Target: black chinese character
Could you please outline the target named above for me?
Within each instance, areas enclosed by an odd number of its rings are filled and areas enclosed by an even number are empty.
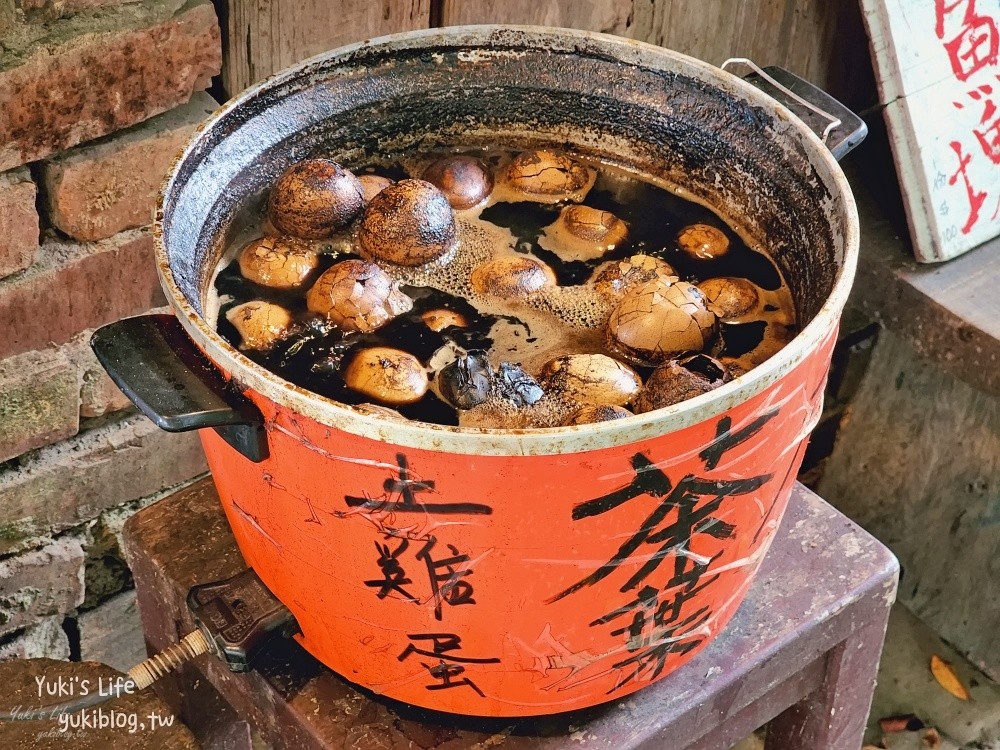
[[[435,485],[434,480],[417,480],[410,478],[408,463],[405,455],[400,453],[396,455],[398,468],[398,478],[391,477],[385,480],[383,487],[386,497],[376,498],[344,496],[348,507],[359,507],[372,510],[391,512],[422,512],[430,514],[469,514],[492,515],[492,508],[484,504],[474,503],[421,503],[416,501],[416,493],[432,491]],[[400,498],[399,501],[387,499],[396,495]]]
[[[470,560],[468,554],[460,554],[457,548],[450,544],[446,545],[453,556],[435,561],[430,555],[437,541],[432,535],[422,549],[416,554],[416,558],[426,563],[434,604],[435,617],[438,621],[442,619],[442,601],[452,606],[475,603],[473,596],[473,586],[462,578],[474,572],[467,568],[455,569],[459,565],[467,564]]]
[[[456,634],[446,633],[430,633],[426,634],[408,634],[411,643],[398,656],[398,661],[405,661],[412,653],[438,660],[433,664],[419,662],[438,683],[424,686],[429,690],[438,690],[459,687],[464,685],[469,687],[482,697],[486,696],[475,683],[466,676],[460,680],[454,679],[465,673],[465,667],[460,665],[474,663],[483,664],[500,662],[500,658],[476,658],[454,655],[450,652],[461,650],[461,637]],[[413,643],[428,642],[429,648],[421,648]]]
[[[383,575],[383,579],[368,580],[364,582],[366,586],[379,588],[377,595],[378,599],[383,599],[394,591],[398,592],[406,601],[418,602],[417,598],[402,588],[402,586],[413,582],[408,577],[398,558],[408,548],[409,542],[403,538],[395,550],[391,550],[388,544],[374,543],[380,554],[377,563]]]

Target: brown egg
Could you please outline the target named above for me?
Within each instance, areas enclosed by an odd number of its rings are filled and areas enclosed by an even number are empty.
[[[421,314],[421,319],[432,331],[439,332],[451,326],[462,328],[468,325],[467,321],[461,314],[444,308],[440,309],[428,310]]]
[[[678,280],[676,272],[671,265],[656,257],[641,254],[637,254],[621,260],[609,261],[597,267],[591,278],[591,282],[602,295],[609,297],[619,297],[626,291],[640,286],[656,278],[663,278],[671,283]]]
[[[525,297],[556,284],[555,274],[549,266],[534,257],[521,254],[513,254],[495,258],[482,264],[473,271],[470,278],[472,286],[478,294],[506,299]]]
[[[699,260],[710,260],[719,258],[725,255],[729,249],[729,240],[722,231],[712,226],[704,224],[693,224],[682,229],[677,238],[677,242],[680,250],[692,258]]]
[[[278,231],[297,237],[308,239],[322,239],[328,237],[354,220],[363,207],[362,187],[357,178],[350,172],[331,160],[325,159],[311,159],[292,165],[280,176],[270,192],[268,203],[268,214],[271,222]]]
[[[440,159],[432,163],[423,171],[421,178],[433,184],[440,189],[454,209],[468,209],[480,203],[488,197],[493,188],[493,178],[489,167],[479,159],[469,156],[452,156]]]
[[[455,247],[457,233],[453,211],[446,197],[437,187],[423,180],[405,179],[385,188],[374,197],[366,208],[360,223],[358,238],[363,254],[370,259],[406,266],[419,266],[442,257]]]
[[[393,180],[385,177],[371,174],[357,176],[362,189],[363,202],[367,205],[372,199],[376,195],[388,186],[395,184]]]
[[[226,312],[226,318],[238,331],[242,341],[240,349],[267,350],[289,334],[293,326],[293,320],[289,311],[278,305],[258,300],[254,300],[235,306]]]
[[[241,273],[247,279],[263,286],[287,290],[301,286],[318,265],[318,255],[307,245],[292,239],[277,237],[264,237],[250,242],[241,250],[238,260]]]
[[[675,404],[718,388],[731,379],[730,374],[725,366],[717,360],[704,354],[699,354],[685,359],[669,361],[659,366],[648,379],[644,387],[635,400],[634,407],[636,413],[643,413]]]
[[[344,373],[344,381],[349,388],[384,404],[403,405],[416,402],[422,398],[427,391],[429,383],[426,370],[418,359],[409,353],[389,347],[372,347],[359,351],[348,365]]]
[[[373,332],[398,315],[412,308],[412,300],[400,291],[397,284],[378,266],[366,261],[353,259],[339,262],[323,273],[306,295],[308,310],[323,316],[343,331]]]
[[[540,149],[523,152],[510,161],[505,170],[506,182],[516,191],[540,198],[561,200],[572,196],[582,200],[582,195],[593,183],[595,175],[590,169],[566,155],[549,149]]]
[[[600,257],[626,240],[628,232],[627,225],[612,213],[587,206],[574,204],[563,208],[557,220],[545,229],[540,241],[544,248],[554,253],[565,261],[589,261]]]
[[[632,368],[608,356],[601,354],[574,354],[561,356],[549,361],[541,368],[540,377],[545,393],[553,393],[580,403],[594,405],[606,404],[622,406],[629,403],[642,386],[642,379]]]
[[[707,302],[702,292],[695,286],[686,282],[669,283],[660,277],[637,288],[627,291],[609,318],[607,342],[610,349],[634,364],[648,365],[656,364],[688,352],[702,351],[711,340],[717,330],[717,318],[707,307]]]
[[[633,415],[629,410],[617,405],[604,404],[602,405],[589,405],[574,413],[566,420],[565,425],[580,425],[621,419]]]
[[[697,285],[704,293],[708,301],[708,307],[722,320],[733,320],[754,312],[758,309],[761,297],[757,286],[744,278],[736,277],[715,277],[701,282]]]

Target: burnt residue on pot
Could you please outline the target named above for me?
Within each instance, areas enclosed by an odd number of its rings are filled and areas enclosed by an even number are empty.
[[[773,257],[793,290],[799,321],[808,322],[828,295],[838,269],[838,226],[831,226],[828,189],[797,139],[777,137],[793,128],[776,115],[695,78],[647,64],[640,47],[626,63],[616,57],[608,40],[574,37],[561,46],[532,30],[510,29],[491,32],[470,31],[465,44],[458,35],[434,45],[404,40],[315,61],[294,75],[272,81],[206,129],[195,148],[180,163],[164,204],[163,223],[172,274],[196,311],[201,312],[209,274],[225,242],[231,223],[293,161],[322,154],[351,166],[402,153],[414,148],[504,146],[528,148],[545,144],[564,144],[583,156],[614,163],[682,187],[685,196],[714,206],[734,227]]]

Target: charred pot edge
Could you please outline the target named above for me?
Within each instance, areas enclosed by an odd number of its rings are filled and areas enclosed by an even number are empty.
[[[230,445],[251,461],[260,462],[269,457],[262,415],[253,404],[229,385],[212,364],[194,345],[176,318],[171,315],[147,315],[125,319],[98,329],[91,338],[90,344],[100,362],[114,382],[139,409],[161,429],[171,432],[182,432],[211,427]]]

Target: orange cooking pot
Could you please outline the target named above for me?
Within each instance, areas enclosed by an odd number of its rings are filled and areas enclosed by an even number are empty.
[[[169,430],[200,429],[215,483],[244,558],[297,619],[301,646],[341,675],[385,696],[434,709],[475,715],[522,716],[582,708],[625,695],[666,676],[713,640],[738,608],[781,519],[810,431],[819,416],[827,367],[857,258],[858,223],[852,194],[832,152],[804,121],[755,85],[713,66],[651,45],[583,32],[521,27],[466,27],[409,33],[347,47],[312,59],[244,93],[220,109],[190,142],[166,184],[156,222],[156,259],[164,290],[176,315],[127,320],[97,332],[93,345],[107,368],[145,413]],[[400,420],[326,399],[282,380],[230,346],[206,319],[206,299],[218,258],[242,219],[257,210],[268,187],[290,163],[319,153],[349,164],[420,147],[534,146],[554,143],[676,186],[677,192],[713,207],[752,245],[766,248],[791,286],[802,331],[766,363],[714,391],[665,409],[600,424],[518,431],[459,428]],[[859,134],[806,109],[828,141],[844,152]],[[784,96],[757,75],[756,85]]]

